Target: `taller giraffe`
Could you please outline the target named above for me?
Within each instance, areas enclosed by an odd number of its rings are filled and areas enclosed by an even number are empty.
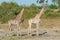
[[[11,32],[11,27],[12,23],[13,25],[17,25],[17,30],[19,28],[20,31],[19,23],[20,24],[22,16],[24,11],[24,6],[21,11],[19,13],[15,19],[12,19],[8,21],[8,24]]]
[[[28,30],[30,30],[28,32],[31,37],[31,28],[32,24],[36,24],[37,28],[36,26],[36,33],[38,36],[38,31],[40,19],[42,14],[44,13],[45,9],[45,7],[42,7],[41,11],[33,18],[29,19],[28,22],[29,26]]]

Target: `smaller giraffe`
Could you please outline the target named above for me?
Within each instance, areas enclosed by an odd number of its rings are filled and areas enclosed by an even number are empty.
[[[17,15],[16,19],[13,19],[8,21],[9,29],[11,32],[11,25],[14,24],[12,25],[17,25],[17,30],[19,27],[19,31],[20,29],[19,25],[22,20],[21,20],[23,12],[24,12],[24,7],[23,7],[20,13]]]
[[[41,15],[44,13],[45,9],[43,6],[41,10],[39,13],[40,14],[38,14],[33,18],[29,19],[28,22],[29,26],[28,31],[29,34],[27,34],[31,36],[31,28],[32,24],[36,24],[36,34],[38,35],[39,24]]]

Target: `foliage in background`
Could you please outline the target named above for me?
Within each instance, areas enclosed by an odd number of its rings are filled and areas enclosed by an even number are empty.
[[[20,7],[17,3],[12,2],[8,3],[10,2],[2,2],[0,6],[0,20],[3,22],[5,22],[12,18],[13,18],[17,15],[14,14],[17,14],[21,8]]]
[[[8,21],[8,20],[12,19],[16,17],[16,15],[18,15],[22,8],[22,5],[18,5],[17,3],[13,2],[2,2],[0,6],[0,21],[4,22],[3,23]],[[23,18],[26,19],[27,19],[34,17],[38,12],[39,14],[39,12],[41,8],[41,6],[37,6],[34,4],[29,5],[31,6],[26,6],[25,10],[23,14]],[[53,4],[47,6],[48,8],[44,14],[43,17],[60,17],[60,12],[58,13],[56,13],[50,10],[51,9],[55,9],[59,8],[55,5],[51,5]]]
[[[50,7],[48,8],[53,9],[57,9],[59,7],[53,4],[52,4],[48,6]]]
[[[31,6],[26,7],[26,8],[24,12],[23,17],[24,19],[28,19],[35,16],[38,12],[40,7],[39,7],[34,4],[29,5]]]
[[[59,8],[60,6],[60,0],[52,0],[52,3],[57,4],[58,4]]]

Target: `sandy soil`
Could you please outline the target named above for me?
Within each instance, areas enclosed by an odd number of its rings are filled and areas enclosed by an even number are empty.
[[[58,18],[54,18],[56,19],[53,18],[51,19],[41,19],[41,22],[39,28],[40,26],[39,31],[40,35],[41,34],[45,32],[47,32],[47,33],[36,37],[35,35],[35,37],[31,37],[27,36],[28,37],[23,36],[25,37],[22,36],[22,38],[20,37],[5,37],[3,34],[7,35],[6,34],[6,32],[9,33],[8,29],[9,31],[9,28],[7,24],[0,24],[0,35],[4,36],[2,37],[0,37],[1,40],[60,40],[60,19]],[[23,26],[24,27],[28,27],[27,22],[25,21],[21,24],[21,28]],[[25,28],[21,29],[20,32],[22,30],[22,32],[26,32],[27,34],[27,29],[23,29]],[[32,31],[34,30],[33,28]],[[15,28],[16,30],[16,27]],[[3,31],[5,32],[2,32]],[[18,31],[18,32],[19,32],[19,31]]]

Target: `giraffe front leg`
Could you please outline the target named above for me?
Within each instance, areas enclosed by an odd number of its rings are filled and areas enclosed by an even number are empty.
[[[21,35],[21,28],[19,24],[18,31],[20,33],[17,33]]]
[[[19,25],[20,27],[19,23],[16,23],[17,27],[17,31],[21,30],[20,29]]]
[[[31,23],[29,23],[28,34],[30,37],[31,35]]]
[[[38,32],[39,27],[39,23],[36,24],[37,28],[36,26],[36,33],[38,37],[39,31]]]
[[[9,31],[11,31],[11,24],[9,22]]]
[[[17,31],[16,29],[17,33],[17,36],[19,36],[19,24],[17,22]]]

